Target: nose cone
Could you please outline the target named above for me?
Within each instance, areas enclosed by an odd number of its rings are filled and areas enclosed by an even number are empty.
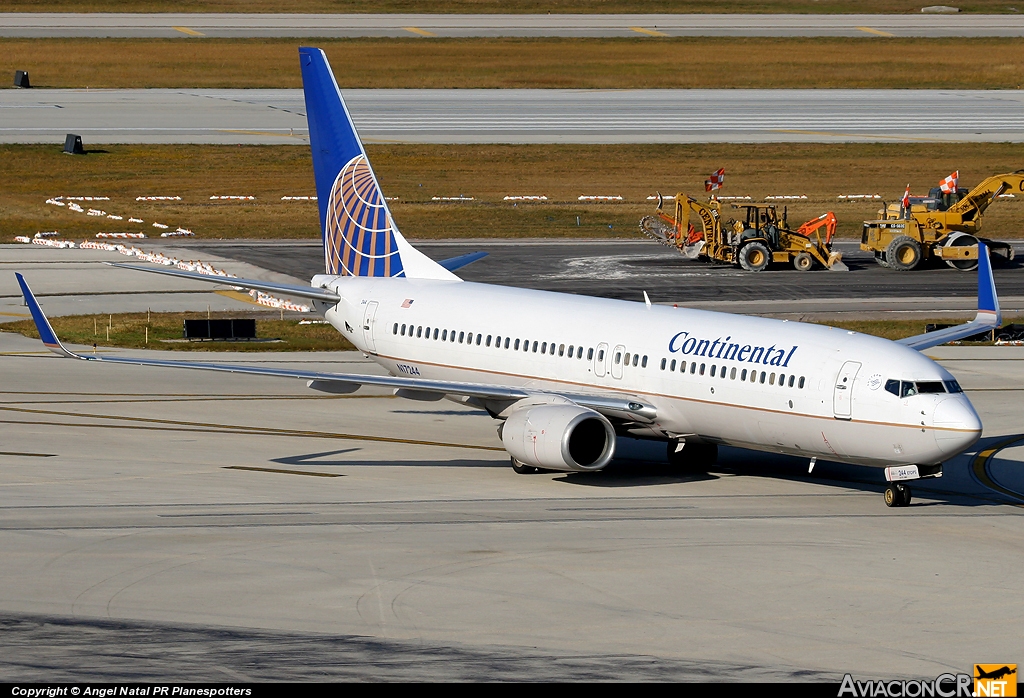
[[[946,457],[958,454],[970,447],[979,439],[982,431],[982,424],[980,418],[967,398],[963,396],[958,396],[941,401],[936,407],[934,415],[934,432],[936,444]]]

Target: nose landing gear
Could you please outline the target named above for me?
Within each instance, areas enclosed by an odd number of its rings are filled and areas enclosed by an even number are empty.
[[[890,483],[886,488],[884,494],[884,500],[887,507],[904,507],[909,505],[911,501],[911,491],[909,487],[901,483]]]

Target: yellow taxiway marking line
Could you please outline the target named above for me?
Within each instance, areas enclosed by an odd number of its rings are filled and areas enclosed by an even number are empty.
[[[403,30],[407,31],[420,36],[427,37],[436,37],[436,34],[416,27],[402,27]]]
[[[15,317],[22,317],[27,318],[32,316],[30,314],[20,313],[16,313],[0,312],[0,316]]]
[[[173,26],[172,29],[187,35],[201,37],[206,35],[190,28],[181,26]]]
[[[942,139],[938,139],[922,137],[902,136],[894,136],[870,134],[853,134],[833,132],[796,129],[772,129],[771,131],[777,133],[784,133],[825,136],[852,138],[869,138],[876,139],[878,138],[902,141],[941,142],[948,142]]]
[[[987,467],[992,458],[1000,451],[1014,444],[1024,441],[1023,435],[1017,434],[1006,439],[992,447],[978,453],[973,460],[971,466],[974,474],[981,483],[990,489],[1022,502],[1024,502],[1024,495],[1004,487],[995,482],[989,474]],[[1024,508],[1024,504],[1016,504],[1016,506]]]
[[[230,469],[247,471],[264,472],[286,474],[291,474],[321,477],[341,477],[344,475],[337,473],[326,473],[307,471],[281,469],[233,465],[235,466],[223,466],[224,469]]]
[[[635,26],[630,26],[629,29],[635,32],[651,36],[660,37],[668,37],[669,35],[665,33],[655,30],[648,29],[643,27]]]
[[[878,36],[887,37],[891,38],[896,36],[894,34],[875,29],[870,27],[862,26],[857,26],[856,29],[871,34]]]

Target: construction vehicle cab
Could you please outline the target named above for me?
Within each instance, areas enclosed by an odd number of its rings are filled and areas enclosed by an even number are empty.
[[[954,192],[945,193],[936,187],[931,190],[928,197],[912,197],[909,212],[899,204],[890,204],[879,211],[879,220],[864,222],[860,249],[873,253],[876,261],[882,266],[902,271],[914,269],[927,259],[938,259],[959,270],[970,271],[978,267],[978,240],[984,241],[997,259],[1013,260],[1014,252],[1010,244],[978,237],[983,214],[991,203],[1005,193],[1024,194],[1024,170],[989,177],[969,191],[961,188]]]

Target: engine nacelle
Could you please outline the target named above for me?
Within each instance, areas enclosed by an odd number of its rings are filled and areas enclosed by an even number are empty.
[[[614,455],[616,439],[614,430],[609,420],[598,412],[571,404],[547,404],[513,410],[502,426],[501,435],[504,446],[511,456],[525,464],[546,469],[566,471],[595,471],[605,467]]]

